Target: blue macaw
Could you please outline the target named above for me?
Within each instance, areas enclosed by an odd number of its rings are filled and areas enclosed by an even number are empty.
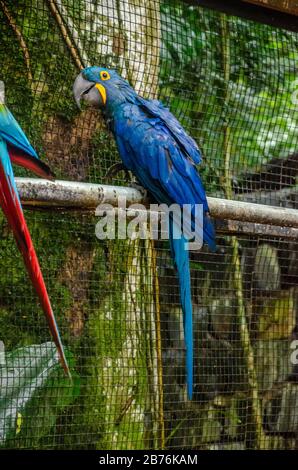
[[[174,203],[179,205],[190,204],[191,208],[192,226],[194,226],[195,204],[201,204],[203,208],[203,239],[213,251],[216,247],[214,227],[209,217],[209,211],[205,193],[196,165],[201,162],[201,154],[196,143],[185,131],[181,125],[166,107],[156,100],[147,100],[138,95],[132,87],[116,71],[94,66],[85,68],[76,78],[73,89],[76,102],[79,106],[82,99],[95,106],[102,108],[115,138],[121,158],[125,168],[133,173],[144,188],[150,192],[159,203],[170,205]],[[184,320],[184,332],[186,351],[187,394],[191,400],[193,392],[193,335],[191,289],[189,254],[185,246],[187,242],[186,237],[175,238],[173,234],[175,227],[175,219],[171,216],[169,222],[170,243],[172,255],[179,279],[180,295]]]
[[[12,167],[12,163],[22,166],[34,172],[39,176],[49,179],[53,179],[53,175],[48,166],[39,159],[35,151],[29,142],[23,131],[5,104],[1,103],[0,106],[0,204],[14,235],[18,247],[23,257],[25,265],[39,299],[47,320],[53,339],[57,347],[61,363],[66,374],[70,377],[70,373],[57,325],[38,260],[27,225],[24,216],[18,192],[15,181]]]

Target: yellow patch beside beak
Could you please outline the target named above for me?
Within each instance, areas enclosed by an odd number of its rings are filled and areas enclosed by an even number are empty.
[[[95,86],[98,90],[100,94],[104,105],[106,104],[107,97],[106,94],[106,90],[104,86],[100,84],[96,84]]]

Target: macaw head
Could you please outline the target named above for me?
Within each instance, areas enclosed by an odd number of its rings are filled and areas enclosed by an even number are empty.
[[[94,106],[102,108],[114,106],[127,100],[135,94],[134,90],[130,86],[116,71],[96,66],[84,68],[74,81],[73,91],[76,103],[80,107],[81,99]]]

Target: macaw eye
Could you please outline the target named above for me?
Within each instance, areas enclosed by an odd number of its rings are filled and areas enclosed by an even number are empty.
[[[101,80],[106,81],[104,80],[109,80],[110,78],[110,74],[106,71],[102,71],[101,70],[100,75]]]

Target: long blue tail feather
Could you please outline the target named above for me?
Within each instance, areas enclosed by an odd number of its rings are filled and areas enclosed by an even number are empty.
[[[174,262],[178,273],[180,292],[180,296],[183,314],[184,336],[186,351],[186,365],[187,393],[188,397],[191,401],[193,392],[193,325],[192,312],[191,289],[189,258],[189,251],[185,248],[186,240],[183,236],[178,239],[173,239],[173,221],[170,216],[169,225],[170,245]]]
[[[215,229],[212,221],[207,214],[204,217],[204,234],[203,236],[204,240],[208,245],[211,251],[215,252],[216,250]]]

